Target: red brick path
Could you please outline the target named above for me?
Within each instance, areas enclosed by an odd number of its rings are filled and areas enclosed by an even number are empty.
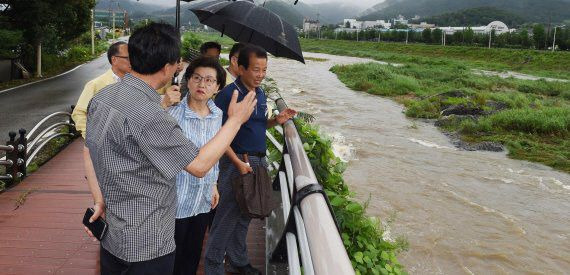
[[[79,139],[72,143],[63,151],[18,185],[0,194],[0,274],[99,274],[99,243],[86,236],[82,228],[81,221],[86,208],[92,206],[92,199],[85,180],[82,157],[83,142]],[[250,227],[248,242],[250,256],[253,265],[261,269],[264,265],[265,245],[264,233],[261,221],[257,220]],[[16,209],[17,202],[25,198],[23,204]]]

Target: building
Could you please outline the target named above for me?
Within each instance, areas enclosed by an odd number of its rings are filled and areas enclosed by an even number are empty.
[[[473,31],[474,33],[479,34],[485,34],[491,32],[493,29],[497,35],[514,31],[509,29],[506,24],[500,21],[493,21],[486,26],[482,26],[470,27]],[[468,29],[469,27],[438,27],[447,34],[450,35],[458,31],[463,31]]]
[[[320,29],[320,24],[319,20],[315,20],[307,19],[305,18],[303,21],[303,32],[313,32],[318,31],[319,27]]]
[[[344,19],[342,27],[336,29],[335,31],[339,32],[340,31],[347,31],[347,32],[360,30],[367,29],[381,29],[383,28],[388,29],[392,26],[390,22],[386,22],[385,20],[365,21],[359,21],[355,19]]]
[[[415,30],[416,29],[434,29],[436,27],[435,24],[429,24],[426,22],[422,22],[419,24],[409,24],[409,26],[410,28]]]

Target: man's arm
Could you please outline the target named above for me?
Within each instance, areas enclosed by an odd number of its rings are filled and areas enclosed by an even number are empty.
[[[201,148],[197,157],[188,165],[184,168],[187,172],[197,177],[204,177],[209,170],[213,167],[229,147],[235,136],[239,130],[242,124],[248,120],[253,110],[257,103],[254,92],[249,92],[241,102],[237,103],[238,92],[234,90],[228,109],[228,118],[218,133],[205,145]]]
[[[78,100],[72,113],[72,118],[75,123],[75,126],[78,131],[80,131],[84,139],[86,134],[86,126],[87,108],[90,101],[93,97],[95,93],[95,87],[94,83],[90,80],[85,86]]]
[[[90,155],[89,149],[85,145],[83,149],[84,165],[87,179],[87,183],[91,193],[94,200],[94,213],[88,222],[92,222],[101,216],[104,218],[105,214],[105,205],[102,194],[96,176],[92,161]],[[85,226],[85,229],[89,236],[94,237],[91,231]]]
[[[225,153],[225,154],[230,160],[238,169],[238,170],[242,175],[251,172],[253,172],[253,170],[249,164],[241,160],[233,150],[230,146],[228,148]]]

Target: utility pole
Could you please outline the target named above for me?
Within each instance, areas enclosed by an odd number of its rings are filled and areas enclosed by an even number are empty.
[[[320,13],[317,13],[317,27],[318,37],[319,41],[321,38],[321,28],[320,21],[319,16],[320,18]]]
[[[380,38],[381,32],[382,31],[378,30],[378,43],[380,43],[380,40],[381,36]]]
[[[37,55],[36,63],[37,65],[36,76],[39,77],[43,77],[42,74],[42,57],[41,59],[42,51],[42,47],[41,42],[39,42],[36,49]]]
[[[492,36],[492,28],[489,32],[489,41],[488,46],[489,50],[491,48]]]
[[[357,29],[356,34],[357,34],[356,39],[357,37],[357,43],[359,40],[359,29]]]
[[[114,41],[115,38],[115,12],[113,9],[112,16],[112,37]]]
[[[554,26],[554,32],[553,39],[552,52],[556,51],[555,50],[556,32],[558,26]]]
[[[406,39],[405,43],[407,46],[408,43],[408,39],[409,29],[406,29]]]
[[[93,57],[95,54],[95,45],[94,40],[95,42],[94,36],[95,38],[94,29],[94,11],[95,10],[91,9],[91,50]]]

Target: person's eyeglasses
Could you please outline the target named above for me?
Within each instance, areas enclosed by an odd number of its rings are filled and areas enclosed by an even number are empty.
[[[128,60],[129,60],[129,56],[121,56],[115,55],[115,57],[122,58]]]
[[[218,82],[217,81],[217,80],[213,78],[209,77],[206,78],[194,73],[194,74],[191,75],[190,80],[195,83],[200,83],[203,79],[206,86],[211,86]]]

